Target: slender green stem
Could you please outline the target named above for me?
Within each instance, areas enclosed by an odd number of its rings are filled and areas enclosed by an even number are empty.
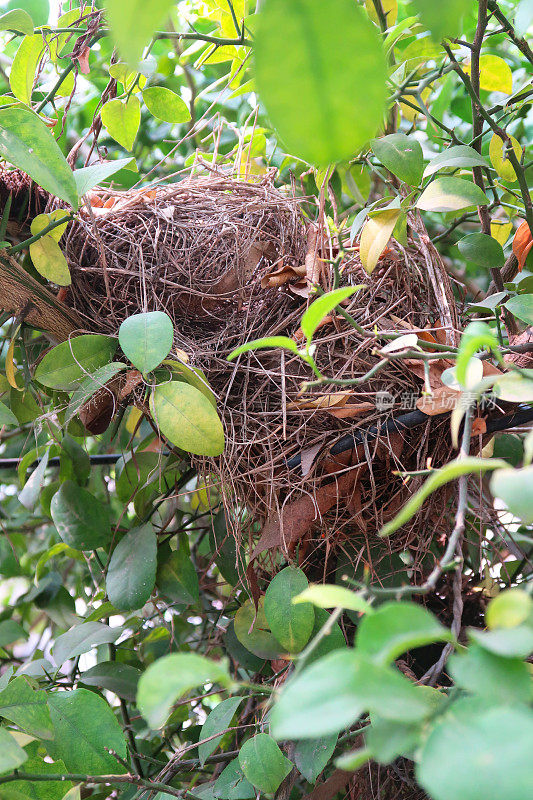
[[[71,214],[67,214],[59,220],[55,220],[48,225],[41,231],[37,234],[20,243],[9,248],[6,251],[10,256],[25,249],[51,231],[66,222],[74,219],[74,215],[72,212]]]

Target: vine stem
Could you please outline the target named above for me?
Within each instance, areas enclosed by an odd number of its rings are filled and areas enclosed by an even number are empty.
[[[153,791],[162,791],[171,796],[175,797],[182,798],[188,793],[187,790],[177,790],[165,783],[150,781],[128,774],[116,775],[112,774],[106,775],[90,775],[79,773],[54,773],[50,774],[42,773],[24,773],[16,771],[14,773],[7,775],[0,776],[0,785],[6,784],[17,781],[40,782],[54,781],[55,782],[65,782],[102,784],[108,786],[119,783],[123,783],[132,784]]]

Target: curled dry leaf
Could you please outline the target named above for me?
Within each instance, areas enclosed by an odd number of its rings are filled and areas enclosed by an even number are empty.
[[[424,395],[418,399],[416,405],[419,410],[429,416],[434,416],[452,411],[460,401],[461,393],[451,388],[442,385],[441,387],[434,389],[432,395]]]
[[[471,437],[483,435],[487,432],[487,427],[485,419],[477,417],[473,420],[472,424]]]
[[[533,246],[533,239],[527,221],[524,221],[517,230],[514,237],[512,249],[518,261],[519,270],[522,271],[530,251]]]
[[[282,260],[282,264],[262,278],[261,283],[262,288],[277,288],[286,284],[294,280],[300,280],[305,274],[305,265],[295,266],[286,265]]]
[[[90,74],[89,59],[90,49],[87,45],[80,54],[76,56],[76,60],[78,61],[79,67],[82,74]]]

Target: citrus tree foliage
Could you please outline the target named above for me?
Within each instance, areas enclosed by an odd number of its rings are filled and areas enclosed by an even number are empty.
[[[447,541],[434,541],[428,574],[413,587],[407,552],[402,571],[371,586],[363,569],[340,575],[337,584],[311,585],[297,563],[280,563],[256,606],[243,579],[247,556],[227,533],[217,490],[208,491],[189,466],[187,454],[216,457],[224,451],[224,431],[215,399],[202,373],[171,357],[174,325],[162,311],[128,317],[114,337],[84,334],[52,348],[21,319],[2,318],[0,428],[1,458],[18,458],[18,470],[3,470],[0,494],[0,659],[0,797],[10,799],[193,797],[208,800],[250,800],[257,796],[305,797],[316,782],[378,763],[436,800],[523,800],[530,792],[533,727],[530,654],[533,649],[533,606],[530,594],[533,511],[532,436],[498,435],[480,459],[468,453],[475,406],[488,392],[522,410],[533,403],[533,372],[505,361],[513,336],[533,324],[531,150],[532,0],[263,0],[115,0],[51,3],[46,0],[10,0],[1,4],[0,156],[65,203],[62,210],[31,219],[31,237],[20,243],[9,223],[9,198],[0,225],[2,254],[19,260],[29,274],[65,288],[71,281],[61,239],[91,190],[101,184],[126,188],[214,162],[246,179],[276,167],[280,184],[297,177],[308,195],[319,195],[332,236],[347,230],[369,274],[392,238],[405,245],[408,219],[421,215],[473,317],[456,345],[432,343],[404,330],[374,343],[384,359],[419,358],[428,368],[444,349],[452,364],[441,379],[456,401],[450,422],[458,456],[439,471],[428,465],[426,481],[381,533],[386,537],[411,518],[438,487],[451,482],[459,487]],[[79,419],[80,408],[113,378],[136,375],[155,427],[131,408],[101,436],[89,435]],[[316,366],[313,336],[326,316],[363,287],[349,287],[313,298],[301,321],[302,339],[279,337],[245,344],[229,357],[259,347],[283,347],[302,357],[311,387],[335,383]],[[460,613],[446,626],[419,601],[451,570],[471,583],[488,601],[484,622],[462,628]],[[466,482],[473,475],[483,480],[487,501],[509,512],[472,544]],[[410,675],[402,658],[413,651],[426,654],[427,672]],[[484,377],[483,359],[504,369]],[[109,450],[125,453],[117,463],[105,463]]]

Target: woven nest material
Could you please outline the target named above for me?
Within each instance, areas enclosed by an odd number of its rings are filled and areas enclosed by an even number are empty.
[[[419,430],[371,440],[336,458],[328,456],[330,445],[355,427],[364,428],[385,416],[375,405],[377,392],[390,392],[398,405],[402,398],[419,396],[422,383],[418,371],[395,361],[361,385],[339,390],[331,386],[300,395],[301,383],[313,377],[298,356],[278,350],[263,350],[245,354],[231,364],[226,360],[232,349],[249,340],[275,335],[298,336],[299,322],[308,302],[307,273],[326,291],[333,287],[333,270],[329,265],[343,244],[324,237],[302,212],[302,201],[275,188],[269,178],[253,184],[215,175],[143,192],[93,195],[93,208],[82,215],[83,221],[70,227],[64,247],[73,280],[66,299],[90,329],[116,335],[121,322],[130,314],[163,309],[175,323],[175,345],[193,365],[203,369],[215,394],[226,433],[226,449],[219,459],[194,459],[198,467],[221,492],[234,536],[264,530],[259,544],[268,554],[280,549],[289,554],[298,546],[300,562],[305,556],[310,572],[320,568],[325,576],[338,562],[339,550],[368,564],[377,529],[394,515],[406,499],[405,483],[394,471],[422,469],[430,457],[434,464],[442,463],[451,453],[446,426],[431,424]],[[367,285],[352,297],[346,310],[366,331],[444,329],[449,343],[455,343],[456,313],[446,272],[419,219],[412,219],[407,247],[391,243],[371,277],[363,271],[356,248],[347,249],[341,265],[341,283]],[[316,335],[316,360],[324,376],[346,379],[363,376],[379,360],[373,336],[363,337],[337,313]],[[380,552],[411,548],[423,555],[445,512],[441,497]],[[289,469],[286,459],[302,451],[304,468]]]

